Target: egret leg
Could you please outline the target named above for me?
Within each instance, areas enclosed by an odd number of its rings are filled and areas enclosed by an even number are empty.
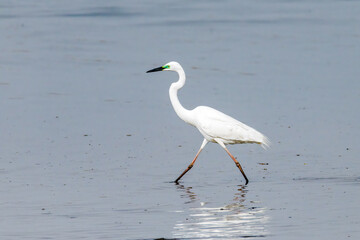
[[[215,139],[215,141],[219,143],[220,146],[224,148],[224,149],[232,159],[235,163],[237,167],[238,167],[246,181],[245,185],[247,185],[249,181],[242,168],[240,164],[235,158],[229,151],[226,147],[224,143]]]
[[[178,183],[179,180],[192,168],[200,153],[205,146],[208,142],[205,138],[200,148],[195,157],[191,163],[188,167],[175,181],[175,183]]]

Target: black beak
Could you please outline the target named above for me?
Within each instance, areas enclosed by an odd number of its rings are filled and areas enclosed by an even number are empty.
[[[155,68],[148,71],[146,73],[156,72],[159,71],[163,71],[163,67],[157,67],[159,68]]]

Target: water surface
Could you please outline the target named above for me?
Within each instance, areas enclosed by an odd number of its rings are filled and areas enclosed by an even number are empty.
[[[0,124],[1,128],[0,141],[0,235],[2,239],[233,239],[359,239],[360,220],[359,111],[359,16],[360,4],[356,1],[198,1],[194,2],[144,1],[3,1],[0,5]],[[148,70],[174,60],[179,61],[187,72],[188,81],[179,94],[180,101],[189,109],[202,105],[212,106],[261,131],[272,140],[272,147],[268,152],[255,145],[230,146],[229,150],[239,159],[251,182],[247,186],[233,162],[219,146],[210,143],[201,154],[193,169],[184,177],[179,185],[171,183],[189,164],[200,146],[203,139],[196,129],[185,124],[175,115],[168,98],[168,86],[178,77],[172,73],[144,74]]]

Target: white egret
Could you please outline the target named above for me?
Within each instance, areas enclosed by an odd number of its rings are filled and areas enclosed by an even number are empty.
[[[248,180],[240,164],[225,146],[228,144],[235,144],[254,143],[262,145],[264,148],[269,146],[270,142],[267,137],[256,130],[225,114],[212,108],[205,106],[199,106],[192,110],[188,110],[183,107],[179,101],[177,94],[178,90],[184,86],[186,79],[185,73],[182,67],[179,63],[172,61],[160,67],[147,71],[147,73],[161,71],[172,71],[177,72],[179,76],[179,80],[171,84],[169,91],[170,99],[173,107],[178,116],[187,123],[197,128],[204,137],[202,144],[194,159],[188,167],[175,181],[176,184],[193,166],[200,153],[208,142],[218,143],[225,150],[235,163],[246,180],[246,184],[248,184]]]

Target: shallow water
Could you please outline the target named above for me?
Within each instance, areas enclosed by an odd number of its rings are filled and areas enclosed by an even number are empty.
[[[0,6],[0,124],[1,128],[0,141],[0,239],[240,239],[359,239],[360,220],[359,111],[359,18],[360,3],[356,1],[280,1],[198,1],[194,2],[98,1],[1,1]],[[229,150],[238,158],[251,181],[247,186],[233,162],[219,146],[210,144],[204,149],[194,167],[177,186],[172,182],[189,164],[203,141],[198,131],[182,122],[173,111],[168,98],[168,86],[177,79],[173,73],[145,74],[147,70],[173,60],[180,61],[189,79],[178,97],[186,108],[202,105],[212,106],[261,131],[272,140],[272,148],[266,151],[255,145],[230,146]]]

